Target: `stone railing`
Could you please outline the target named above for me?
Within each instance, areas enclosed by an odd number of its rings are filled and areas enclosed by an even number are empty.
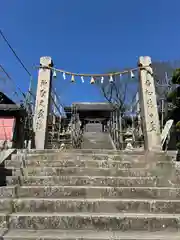
[[[73,120],[72,118],[71,125],[71,131],[72,143],[72,147],[75,148],[81,148],[82,139],[83,135],[83,131],[81,127],[81,123],[82,124],[80,120],[78,118],[74,118]]]
[[[9,148],[11,149],[5,149],[0,151],[0,186],[5,186],[6,184],[6,176],[11,176],[12,174],[12,170],[6,169],[5,164],[5,160],[9,160],[11,159],[11,155],[16,152],[16,149]]]

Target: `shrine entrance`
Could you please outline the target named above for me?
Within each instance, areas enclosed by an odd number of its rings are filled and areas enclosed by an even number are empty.
[[[88,132],[104,132],[105,126],[110,119],[113,108],[111,107],[109,103],[95,103],[87,102],[89,103],[82,102],[80,103],[74,103],[72,104],[76,107],[79,118],[83,125],[83,131]]]
[[[108,131],[111,135],[114,142],[117,148],[121,148],[119,144],[122,138],[120,126],[121,114],[115,105],[107,103],[74,103],[71,107],[64,109],[64,114],[57,105],[57,99],[52,97],[53,93],[52,86],[53,78],[59,73],[63,74],[63,78],[70,77],[70,81],[74,83],[76,77],[80,77],[82,82],[86,81],[89,77],[91,85],[92,84],[96,83],[97,79],[105,80],[103,78],[108,78],[110,83],[114,82],[114,77],[117,76],[121,77],[124,74],[138,72],[139,91],[138,94],[137,107],[139,110],[138,121],[140,122],[138,126],[142,126],[142,130],[144,139],[144,147],[146,150],[161,149],[160,128],[158,112],[155,89],[150,57],[140,57],[137,68],[133,68],[129,70],[107,74],[81,74],[69,72],[60,69],[54,68],[52,60],[50,57],[42,57],[40,61],[37,90],[35,111],[34,120],[35,144],[37,149],[43,149],[47,148],[49,136],[55,133],[58,135],[57,139],[59,139],[59,135],[64,133],[69,134],[69,138],[71,138],[74,147],[79,147],[81,144],[82,135],[83,131],[100,131],[104,132]],[[49,122],[51,126],[51,130],[48,130]]]

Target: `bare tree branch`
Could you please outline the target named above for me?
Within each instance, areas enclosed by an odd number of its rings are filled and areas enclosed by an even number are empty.
[[[101,90],[103,95],[107,101],[111,104],[112,104],[113,108],[118,109],[123,115],[126,109],[126,103],[127,93],[128,83],[123,80],[119,79],[119,77],[117,76],[113,76],[113,82],[111,82],[110,84],[108,76],[107,78],[106,76],[103,83],[100,83],[100,79],[96,79],[96,81],[99,86]]]
[[[131,87],[131,85],[132,81],[129,81],[129,77],[127,74],[124,78],[128,81],[124,81],[124,79],[119,79],[119,76],[114,76],[113,73],[118,71],[114,70],[116,71],[110,71],[109,74],[112,74],[114,82],[110,83],[108,77],[105,77],[103,84],[101,83],[100,79],[97,79],[97,83],[102,92],[102,93],[106,100],[121,111],[124,112],[127,110],[128,106],[132,105],[134,101],[134,96],[137,89],[137,87]],[[180,61],[171,61],[163,62],[157,61],[152,63],[152,65],[154,73],[155,84],[157,96],[157,100],[159,103],[161,98],[166,98],[167,94],[169,91],[169,87],[166,81],[167,76],[170,79],[172,75],[173,70],[178,67],[180,66]],[[128,67],[127,70],[129,69]]]

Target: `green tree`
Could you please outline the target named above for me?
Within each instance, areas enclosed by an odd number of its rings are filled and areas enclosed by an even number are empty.
[[[176,146],[178,150],[177,158],[177,161],[180,161],[180,113],[179,115],[180,107],[180,68],[178,68],[173,72],[172,79],[172,84],[174,85],[174,89],[169,93],[167,98],[168,102],[170,102],[174,107],[174,108],[171,112],[171,119],[172,117],[176,125],[176,130],[177,142]]]
[[[175,109],[180,108],[180,68],[177,69],[173,72],[172,79],[171,81],[174,86],[173,87],[171,91],[168,95],[167,97],[167,101],[173,104]]]

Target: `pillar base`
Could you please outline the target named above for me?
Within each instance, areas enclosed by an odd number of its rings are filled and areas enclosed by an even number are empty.
[[[144,150],[155,152],[163,152],[162,147],[161,145],[156,145],[158,146],[154,146],[150,148]]]

